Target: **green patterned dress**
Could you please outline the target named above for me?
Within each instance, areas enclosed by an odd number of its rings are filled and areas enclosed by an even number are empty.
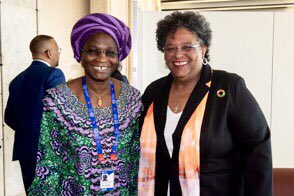
[[[66,84],[62,84],[48,91],[48,95],[44,98],[44,110],[41,127],[41,131],[38,148],[36,174],[32,185],[29,190],[29,195],[137,195],[137,190],[139,155],[139,138],[138,121],[142,108],[139,91],[122,82],[121,94],[117,100],[119,119],[120,131],[116,161],[110,161],[111,148],[114,144],[112,110],[111,106],[101,109],[94,109],[94,111],[98,124],[102,147],[104,152],[104,161],[99,162],[98,159],[95,140],[93,138],[93,132],[88,114],[87,106],[79,101]],[[100,174],[102,170],[109,168],[114,169],[114,191],[100,192]]]

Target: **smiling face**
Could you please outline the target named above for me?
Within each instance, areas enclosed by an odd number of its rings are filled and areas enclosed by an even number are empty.
[[[85,75],[90,78],[96,81],[105,81],[109,79],[112,73],[116,70],[118,65],[118,61],[117,46],[114,40],[108,35],[104,33],[96,33],[88,39],[83,48],[81,62],[85,70]]]
[[[206,51],[206,46],[201,46],[197,38],[188,30],[184,28],[179,28],[173,36],[168,36],[166,39],[164,56],[166,63],[172,74],[175,80],[181,81],[183,82],[195,79],[201,72],[204,55]]]

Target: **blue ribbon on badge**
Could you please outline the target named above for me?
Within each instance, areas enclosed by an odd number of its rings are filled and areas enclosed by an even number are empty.
[[[94,134],[94,137],[96,144],[98,155],[99,162],[104,161],[104,157],[101,142],[96,118],[95,117],[93,108],[91,102],[88,90],[86,83],[86,80],[85,75],[82,79],[82,86],[88,110],[88,114],[89,114]],[[116,100],[116,96],[114,86],[112,81],[110,80],[111,95],[112,107],[112,113],[114,124],[114,131],[115,143],[112,147],[111,156],[111,160],[115,161],[117,157],[117,153],[119,134],[119,124],[117,107]]]

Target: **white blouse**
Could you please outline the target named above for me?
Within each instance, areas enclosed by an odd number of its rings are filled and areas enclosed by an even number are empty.
[[[166,122],[164,131],[164,135],[166,143],[170,156],[171,157],[172,157],[173,145],[172,135],[174,132],[176,128],[182,113],[182,112],[176,114],[172,112],[168,105],[167,107]],[[169,181],[168,188],[168,194],[166,195],[170,195],[170,183]]]

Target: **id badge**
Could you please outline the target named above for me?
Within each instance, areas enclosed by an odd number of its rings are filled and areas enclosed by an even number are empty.
[[[108,191],[112,191],[114,188],[114,170],[103,170],[102,172],[101,170],[100,176],[101,180],[100,178],[100,190],[101,192]]]

